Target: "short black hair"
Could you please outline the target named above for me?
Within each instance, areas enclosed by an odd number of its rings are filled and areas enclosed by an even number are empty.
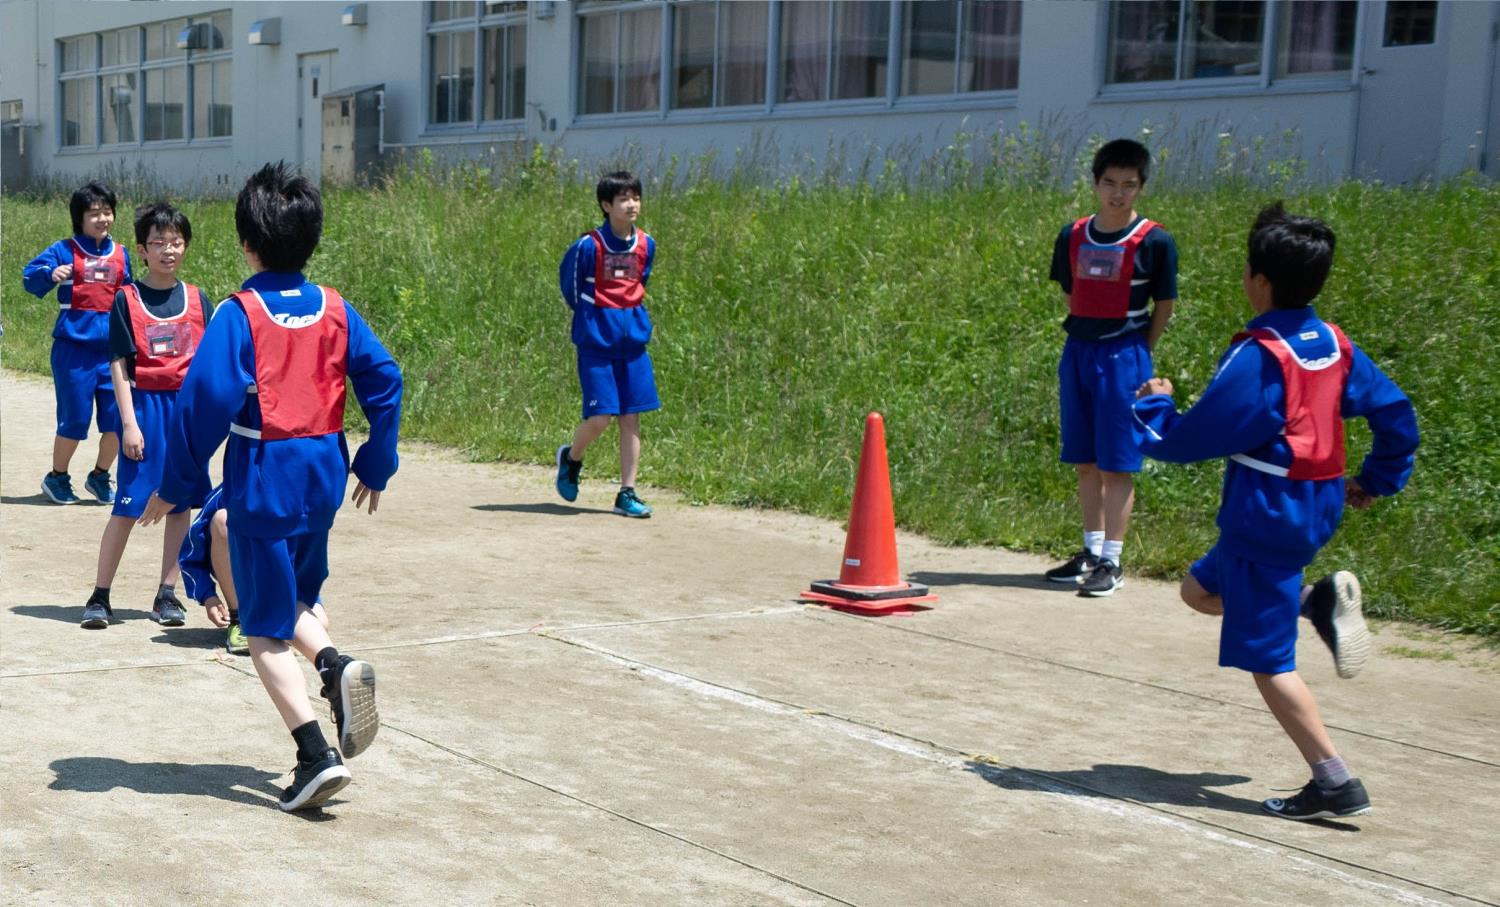
[[[319,190],[311,181],[282,162],[267,164],[248,178],[237,199],[235,211],[235,224],[239,240],[258,258],[265,269],[278,272],[300,272],[317,247],[323,222],[323,212]]]
[[[75,190],[70,199],[70,211],[73,231],[75,235],[83,233],[82,219],[85,213],[97,203],[102,203],[113,211],[117,208],[117,199],[115,193],[106,185],[98,181],[91,181]]]
[[[1093,159],[1092,170],[1094,181],[1096,185],[1109,167],[1116,167],[1137,170],[1142,186],[1148,181],[1151,164],[1151,156],[1149,150],[1139,142],[1122,138],[1107,142],[1097,150]]]
[[[640,178],[628,171],[622,170],[606,174],[601,178],[596,187],[596,198],[603,213],[603,205],[607,203],[612,204],[618,196],[628,191],[633,192],[639,197],[642,193],[642,184]]]
[[[189,219],[184,213],[163,201],[158,201],[138,207],[135,212],[134,221],[134,231],[137,244],[141,246],[145,245],[153,228],[160,233],[175,232],[181,236],[185,244],[190,244],[192,231]]]
[[[1272,305],[1280,310],[1308,307],[1322,289],[1333,263],[1336,235],[1326,224],[1315,218],[1293,215],[1286,211],[1280,200],[1259,211],[1248,239],[1248,264],[1250,273],[1264,275],[1272,287]]]

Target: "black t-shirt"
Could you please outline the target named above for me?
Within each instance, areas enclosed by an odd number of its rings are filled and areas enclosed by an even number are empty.
[[[133,379],[134,373],[136,348],[130,308],[122,289],[116,293],[110,317],[109,340],[109,360],[126,359],[126,374]],[[180,280],[171,290],[158,290],[139,282],[134,284],[147,311],[155,317],[165,319],[177,317],[183,312],[186,304],[185,286]],[[212,313],[208,294],[199,288],[204,321],[205,325]]]
[[[1145,329],[1150,325],[1150,302],[1177,299],[1178,256],[1173,237],[1159,225],[1148,232],[1136,249],[1130,299],[1130,315],[1122,319],[1085,318],[1069,314],[1062,325],[1070,337],[1086,340],[1110,339]],[[1072,293],[1072,267],[1069,254],[1072,223],[1062,229],[1055,242],[1050,278],[1059,284],[1064,293]],[[1138,217],[1120,231],[1107,233],[1094,230],[1092,218],[1087,228],[1089,241],[1106,245],[1120,241],[1143,219]]]

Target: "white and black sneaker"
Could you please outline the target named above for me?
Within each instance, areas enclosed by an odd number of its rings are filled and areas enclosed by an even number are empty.
[[[1080,582],[1096,568],[1100,559],[1085,547],[1075,554],[1065,563],[1049,570],[1044,573],[1044,577],[1049,581],[1060,583],[1074,584]]]
[[[1101,558],[1091,572],[1080,582],[1079,595],[1090,597],[1103,597],[1112,595],[1114,591],[1124,585],[1122,567],[1107,559]]]
[[[338,751],[329,746],[318,758],[308,762],[299,759],[293,771],[292,782],[279,797],[279,807],[284,811],[292,811],[320,806],[352,781],[352,776],[343,763]]]
[[[1321,579],[1311,587],[1305,609],[1319,635],[1332,652],[1338,676],[1347,679],[1359,674],[1370,653],[1370,634],[1362,614],[1361,589],[1357,576],[1347,571],[1339,571]]]
[[[1315,780],[1308,782],[1300,792],[1288,799],[1274,798],[1262,801],[1262,808],[1273,815],[1298,821],[1347,817],[1368,813],[1372,807],[1367,793],[1360,779],[1354,778],[1331,790],[1323,790]]]
[[[339,748],[346,758],[353,758],[366,750],[376,737],[380,723],[375,697],[375,671],[371,664],[341,654],[338,665],[325,676],[321,695],[330,702],[333,720],[338,731]]]

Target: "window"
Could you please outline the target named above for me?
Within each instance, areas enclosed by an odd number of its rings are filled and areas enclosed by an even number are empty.
[[[1434,44],[1437,9],[1437,2],[1414,0],[1390,0],[1386,4],[1383,40],[1383,47],[1393,47]]]
[[[433,125],[477,124],[481,121],[515,121],[525,117],[527,4],[515,2],[436,2],[429,4],[429,101],[428,122]]]
[[[581,113],[610,113],[655,110],[660,108],[661,61],[661,7],[649,7],[599,13],[592,4],[580,18],[582,72],[580,106]]]
[[[22,120],[23,105],[21,100],[0,101],[0,125],[16,124]]]
[[[923,95],[1016,89],[1018,83],[1021,4],[1018,0],[908,0],[903,5],[905,30],[902,43],[902,95]]]
[[[1296,0],[1283,0],[1280,11],[1280,27],[1277,75],[1293,75],[1350,71],[1352,64],[1358,8],[1357,0]]]
[[[191,18],[179,18],[59,41],[59,91],[61,102],[61,143],[64,147],[133,144],[149,141],[178,141],[229,137],[232,133],[230,41],[231,14],[228,10]],[[190,25],[201,27],[206,47],[181,50],[177,47],[178,36]]]
[[[885,97],[891,5],[880,0],[809,0],[782,5],[782,101],[797,101]]]
[[[673,57],[673,108],[700,108],[764,104],[767,67],[769,3],[752,0],[735,0],[731,2],[702,2],[679,5],[675,11]]]

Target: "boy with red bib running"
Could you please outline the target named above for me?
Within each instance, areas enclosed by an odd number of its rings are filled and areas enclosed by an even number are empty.
[[[163,202],[138,208],[134,223],[137,251],[148,267],[144,278],[117,291],[110,320],[110,373],[122,425],[117,489],[111,515],[101,539],[94,591],[85,605],[81,625],[87,629],[106,629],[113,617],[109,591],[132,530],[162,478],[167,424],[172,420],[180,387],[210,319],[208,297],[198,288],[177,279],[193,233],[187,216]],[[189,524],[189,506],[200,506],[209,489],[203,482],[166,519],[160,577],[150,619],[166,627],[182,626],[186,619],[182,605],[175,595],[179,552]]]
[[[649,518],[653,511],[638,496],[634,487],[640,452],[640,413],[660,408],[650,356],[646,348],[654,328],[643,302],[654,259],[655,241],[635,224],[641,208],[641,180],[622,170],[604,176],[596,186],[596,200],[606,220],[571,246],[561,262],[559,278],[563,298],[573,312],[571,338],[577,349],[577,363],[582,395],[582,417],[570,444],[557,448],[555,488],[567,502],[576,500],[584,452],[607,428],[612,418],[618,419],[621,484],[612,512],[626,517]]]
[[[1171,315],[1177,295],[1177,250],[1170,234],[1136,212],[1134,205],[1148,178],[1151,160],[1146,148],[1133,140],[1117,139],[1101,146],[1091,164],[1098,212],[1063,228],[1055,243],[1050,275],[1066,296],[1069,314],[1062,324],[1067,336],[1059,366],[1061,461],[1074,466],[1083,521],[1083,548],[1065,563],[1044,573],[1047,580],[1078,585],[1080,595],[1107,596],[1123,584],[1122,553],[1134,501],[1134,474],[1141,470],[1142,458],[1134,438],[1130,412],[1136,388],[1152,374],[1152,353]]]
[[[227,437],[223,489],[231,573],[239,601],[239,618],[257,674],[295,742],[298,762],[278,805],[285,811],[319,806],[348,784],[351,776],[340,755],[351,758],[367,750],[379,728],[373,666],[337,652],[325,627],[304,604],[315,603],[327,575],[327,539],[352,471],[356,479],[352,500],[374,514],[387,482],[396,471],[402,384],[399,368],[354,308],[331,288],[310,283],[300,272],[317,247],[324,219],[319,190],[281,164],[267,165],[248,179],[237,200],[234,220],[245,258],[254,273],[241,290],[219,306],[181,391],[176,417],[168,428],[165,477],[141,519],[149,525],[188,498],[206,474],[210,459]],[[338,750],[329,745],[313,713],[296,655],[300,652],[318,669],[338,733]],[[369,437],[350,460],[343,428],[347,379],[369,424]]]
[[[87,439],[89,422],[93,416],[101,436],[96,464],[84,486],[100,503],[114,503],[108,468],[118,453],[119,415],[110,380],[109,315],[118,289],[132,279],[129,253],[108,235],[115,219],[116,195],[100,182],[90,182],[74,192],[69,202],[74,236],[53,244],[31,261],[22,272],[24,289],[41,299],[57,286],[59,313],[54,328],[50,364],[55,388],[57,420],[51,471],[42,479],[42,493],[55,504],[77,503],[68,468],[80,441]]]
[[[1307,617],[1331,650],[1339,677],[1354,677],[1368,656],[1370,642],[1362,614],[1358,579],[1342,571],[1304,587],[1303,571],[1340,525],[1344,504],[1361,509],[1404,488],[1412,469],[1419,436],[1412,405],[1398,387],[1335,325],[1320,320],[1311,306],[1332,267],[1335,234],[1319,220],[1289,215],[1279,203],[1260,212],[1251,233],[1242,286],[1256,317],[1235,338],[1200,400],[1184,414],[1176,412],[1170,380],[1154,377],[1141,386],[1134,410],[1145,454],[1160,460],[1183,463],[1227,457],[1216,545],[1192,567],[1181,588],[1182,599],[1196,611],[1222,617],[1219,664],[1251,672],[1262,698],[1311,768],[1312,778],[1295,797],[1264,800],[1264,810],[1287,819],[1303,820],[1356,815],[1370,810],[1369,796],[1334,748],[1313,696],[1295,669],[1299,617]],[[1345,478],[1344,418],[1365,418],[1374,440],[1356,478]]]

